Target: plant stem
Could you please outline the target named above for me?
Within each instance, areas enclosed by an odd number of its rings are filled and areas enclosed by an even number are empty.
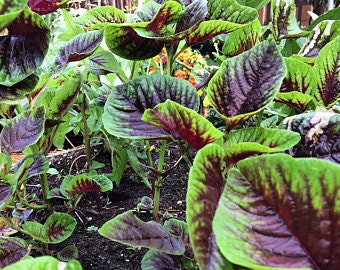
[[[160,220],[158,214],[159,210],[160,196],[160,191],[162,183],[163,177],[159,176],[161,177],[157,177],[155,184],[154,199],[154,203],[153,216],[156,222],[159,222]],[[163,171],[164,164],[165,150],[166,144],[166,140],[160,140],[161,144],[159,152],[159,156],[157,169],[159,172]]]
[[[263,114],[264,110],[262,109],[258,114],[257,116],[256,127],[260,127],[261,125],[262,120],[263,116]]]
[[[87,163],[85,166],[85,169],[89,169],[91,162],[91,150],[89,133],[89,129],[87,124],[86,109],[87,105],[86,101],[86,97],[85,93],[82,93],[81,111],[83,124],[84,126],[84,139],[85,151]]]

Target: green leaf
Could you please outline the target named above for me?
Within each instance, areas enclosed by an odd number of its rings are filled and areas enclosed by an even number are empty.
[[[238,3],[244,6],[246,6],[254,8],[258,10],[259,9],[260,9],[265,6],[271,1],[269,0],[237,0]]]
[[[78,250],[76,246],[74,245],[69,245],[65,247],[57,253],[57,258],[60,260],[65,261],[69,261],[73,259],[77,259],[79,256]]]
[[[86,63],[90,71],[96,74],[103,75],[102,71],[104,71],[114,73],[118,73],[123,70],[117,60],[111,52],[107,51],[101,51],[93,54],[89,57]]]
[[[157,55],[161,51],[164,46],[164,41],[141,37],[132,27],[132,24],[128,26],[125,24],[111,24],[105,27],[105,34],[104,32],[105,41],[110,51],[119,56],[126,59],[133,60],[141,60],[148,59]],[[147,24],[142,27],[142,29],[145,29]]]
[[[233,263],[253,269],[271,269],[275,268],[288,269],[337,269],[340,263],[339,250],[339,237],[337,233],[340,229],[340,206],[337,192],[340,187],[340,167],[327,161],[312,159],[295,159],[285,154],[275,154],[256,157],[239,162],[237,167],[229,171],[226,185],[213,221],[213,230],[216,236],[217,244],[224,256]]]
[[[301,135],[301,139],[299,143],[291,149],[289,150],[289,154],[295,157],[315,157],[328,160],[340,164],[340,139],[339,135],[340,129],[340,114],[329,112],[311,112],[309,113],[301,114],[286,118],[284,121],[284,126],[289,130],[297,132]]]
[[[18,0],[2,0],[0,3],[0,32],[6,28],[9,24],[17,18],[24,9],[26,6],[27,0],[26,1]]]
[[[15,237],[4,237],[0,236],[0,266],[3,267],[14,263],[19,260],[29,252],[28,249],[28,245],[23,239]]]
[[[315,74],[319,75],[318,80],[319,78],[317,87],[321,97],[321,100],[326,107],[330,107],[338,101],[340,97],[340,47],[340,36],[339,36],[324,47],[320,52],[316,59],[314,68]]]
[[[225,134],[214,127],[212,123],[196,112],[177,103],[167,99],[167,101],[158,105],[153,109],[147,109],[143,115],[142,120],[161,128],[169,133],[174,135],[175,138],[179,137],[185,140],[193,147],[198,150],[207,144],[214,141]]]
[[[75,228],[77,223],[75,219],[71,216],[65,213],[54,212],[52,215],[47,218],[45,224],[41,224],[37,222],[30,221],[26,221],[22,226],[23,230],[33,238],[44,243],[48,243],[50,244],[55,243],[59,243],[71,236]]]
[[[112,6],[103,6],[101,7],[96,7],[87,11],[87,12],[74,19],[75,23],[87,28],[90,30],[95,30],[100,29],[112,23],[124,23],[126,20],[126,16],[123,11],[119,9]]]
[[[81,264],[78,261],[72,260],[66,263],[59,262],[57,259],[51,256],[40,256],[42,257],[32,258],[26,258],[16,263],[10,265],[4,268],[3,270],[19,270],[24,269],[45,270],[60,270],[62,266],[64,270],[82,270]]]
[[[21,152],[24,148],[33,144],[37,142],[43,133],[44,129],[45,117],[45,112],[43,107],[40,107],[33,110],[22,113],[11,119],[4,125],[2,130],[0,134],[0,146],[1,152],[5,152],[8,155],[13,152]]]
[[[112,177],[117,186],[119,185],[127,165],[128,157],[127,149],[121,146],[117,145],[113,148],[111,155],[112,171]]]
[[[141,266],[143,270],[151,270],[170,269],[174,269],[179,270],[183,269],[181,260],[179,256],[170,255],[163,252],[161,252],[153,250],[149,250],[144,256],[141,263]]]
[[[340,20],[340,7],[337,7],[333,9],[328,11],[327,13],[323,14],[322,14],[315,20],[310,24],[309,29],[310,30],[311,30],[318,24],[322,21],[329,20]]]
[[[226,122],[229,131],[238,124],[256,113],[273,100],[280,87],[282,81],[285,76],[286,71],[283,59],[276,48],[275,44],[267,42],[262,42],[252,49],[225,61],[210,81],[207,90],[207,94],[211,103]]]
[[[136,247],[147,247],[147,248],[170,254],[181,255],[184,253],[185,249],[182,239],[179,237],[169,233],[159,224],[153,221],[145,222],[135,217],[131,210],[127,212],[123,213],[108,221],[98,230],[99,234],[113,241]]]
[[[311,101],[314,100],[312,96],[295,91],[290,91],[292,92],[279,92],[276,97],[275,101],[277,101],[288,105],[288,106],[297,108],[298,110],[302,112],[306,110],[309,104],[311,104]]]
[[[76,25],[72,16],[64,9],[62,9],[62,12],[65,24],[65,28],[66,28],[64,32],[58,36],[58,39],[63,41],[67,41],[73,38],[79,34],[84,33],[84,31],[80,26]]]
[[[274,33],[274,37],[277,39],[282,36],[284,36],[290,34],[296,34],[302,32],[298,25],[295,15],[295,5],[294,1],[286,0],[280,0],[276,1],[272,1],[272,7],[273,17],[272,22]]]
[[[155,75],[149,76],[140,76],[126,83],[113,88],[104,108],[103,121],[105,129],[111,134],[118,137],[129,138],[152,138],[169,137],[169,134],[157,127],[145,122],[141,119],[144,112],[147,108],[152,108],[168,99],[175,101],[182,105],[197,111],[199,106],[199,98],[196,89],[188,82],[184,80],[168,76]]]
[[[233,32],[228,35],[223,46],[222,51],[227,57],[232,57],[251,49],[253,47],[259,42],[261,34],[261,26],[260,21],[257,19],[252,22]]]
[[[195,258],[200,269],[226,269],[227,262],[217,246],[215,236],[212,227],[212,223],[222,192],[224,184],[224,175],[222,174],[224,153],[222,148],[216,144],[210,144],[199,150],[193,164],[190,170],[187,195],[186,199],[187,203],[187,219],[189,236]]]
[[[99,30],[83,33],[78,35],[61,47],[56,57],[57,68],[61,68],[70,62],[79,61],[91,55],[99,46],[103,38],[104,30]]]
[[[8,27],[8,35],[4,36],[0,36],[0,85],[7,86],[12,86],[28,77],[38,69],[42,62],[48,49],[49,41],[49,30],[43,19],[37,14],[33,12],[27,7],[20,14],[19,16],[15,18]],[[7,0],[5,4],[5,10],[7,7]]]
[[[80,90],[82,78],[80,72],[75,72],[71,74],[71,75],[56,79],[57,87],[53,86],[49,87],[49,85],[39,96],[36,102],[37,105],[46,107],[46,115],[48,119],[61,119],[68,111],[73,105],[78,94]]]
[[[299,53],[299,55],[307,57],[314,57],[314,58],[318,56],[321,49],[328,43],[333,40],[340,35],[340,20],[335,21],[331,20],[326,20],[328,21],[323,21],[314,27],[309,37],[301,49]]]

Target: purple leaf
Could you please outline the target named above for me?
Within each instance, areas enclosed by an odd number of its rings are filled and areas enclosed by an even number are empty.
[[[0,209],[2,209],[6,206],[6,202],[10,197],[11,196],[10,185],[0,184]]]
[[[145,222],[135,217],[132,211],[128,211],[106,222],[98,231],[101,235],[119,243],[136,247],[145,247],[170,254],[181,255],[185,253],[185,248],[182,239],[179,237],[171,234],[159,224],[153,221]]]
[[[144,256],[141,263],[142,269],[147,270],[180,270],[184,269],[180,258],[179,256],[170,255],[162,252],[151,250],[149,250]]]
[[[37,142],[44,130],[45,114],[43,106],[31,111],[27,111],[17,116],[9,121],[3,128],[0,134],[0,146],[1,150],[7,154],[14,152],[21,152],[24,148]]]
[[[16,170],[24,163],[27,158],[33,158],[34,160],[32,165],[28,168],[27,177],[27,178],[38,175],[42,173],[46,173],[49,168],[49,160],[43,155],[28,155],[23,158],[24,159],[19,160],[19,162],[15,164],[14,169]]]
[[[57,55],[56,60],[58,68],[60,68],[70,62],[79,61],[89,56],[97,49],[101,42],[103,38],[103,29],[101,30],[93,31],[85,33],[80,34],[75,37],[63,46],[60,49]]]
[[[9,237],[0,237],[0,267],[4,267],[8,265],[12,264],[18,261],[23,257],[29,252],[28,250],[27,243],[23,240],[19,238]]]
[[[29,0],[27,4],[31,9],[33,11],[41,15],[44,15],[53,12],[59,8],[64,4],[68,2],[68,0]]]

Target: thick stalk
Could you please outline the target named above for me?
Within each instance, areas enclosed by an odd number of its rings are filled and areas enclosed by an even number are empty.
[[[154,203],[153,216],[156,222],[159,222],[160,220],[158,214],[159,210],[160,196],[160,191],[162,183],[163,177],[159,176],[161,177],[157,177],[155,184],[154,201]],[[161,140],[161,144],[159,152],[159,156],[157,170],[161,172],[162,170],[163,172],[165,154],[166,140]]]
[[[90,166],[91,162],[91,150],[89,133],[89,129],[87,124],[86,109],[87,106],[86,97],[85,93],[82,93],[81,111],[83,124],[84,126],[84,139],[85,151],[87,163],[85,166],[86,171]]]

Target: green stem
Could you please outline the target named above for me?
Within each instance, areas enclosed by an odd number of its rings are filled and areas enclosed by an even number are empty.
[[[160,192],[163,178],[160,176],[161,177],[157,177],[155,184],[154,199],[154,203],[153,216],[156,222],[159,222],[160,220],[158,214],[159,210],[160,196]],[[157,169],[159,172],[163,171],[165,154],[166,140],[161,140],[161,144],[159,152],[159,156]]]
[[[84,139],[85,151],[87,163],[85,166],[86,170],[87,169],[90,167],[91,163],[91,150],[89,132],[90,134],[89,129],[87,124],[86,109],[87,105],[86,101],[86,97],[85,93],[82,93],[81,111],[83,124],[84,126]]]
[[[260,127],[261,125],[262,120],[263,118],[263,114],[264,110],[262,109],[258,114],[257,116],[256,127]]]
[[[150,145],[149,140],[144,140],[145,144],[147,158],[148,164],[148,166],[153,167],[153,163],[151,154],[150,149]]]

